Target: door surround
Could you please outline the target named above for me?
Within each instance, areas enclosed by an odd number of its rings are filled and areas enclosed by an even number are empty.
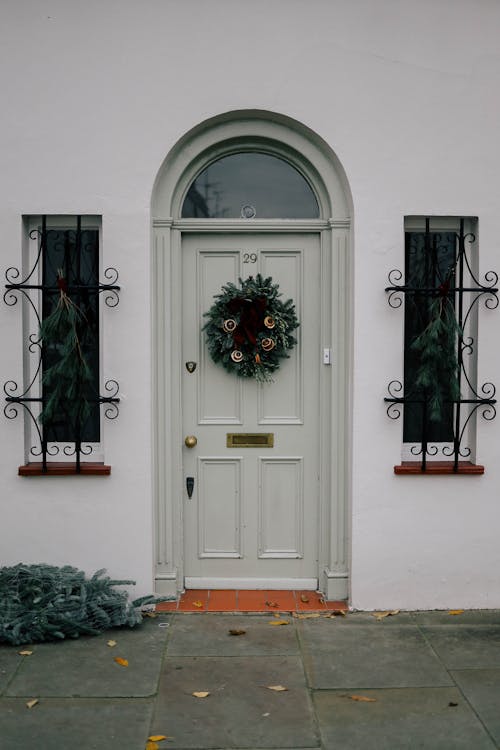
[[[201,123],[180,139],[165,159],[156,178],[152,199],[152,312],[153,350],[153,444],[155,592],[164,595],[176,595],[184,586],[183,553],[183,529],[182,432],[180,395],[181,353],[180,327],[176,319],[181,299],[180,277],[183,234],[191,232],[271,232],[318,233],[321,239],[322,301],[321,325],[323,346],[333,349],[333,364],[321,368],[321,396],[326,406],[320,428],[320,486],[318,571],[319,589],[331,600],[348,598],[350,454],[351,293],[352,259],[350,225],[352,216],[350,193],[343,169],[330,147],[315,133],[293,119],[274,113],[246,110],[228,113]],[[260,150],[285,159],[307,178],[316,195],[321,218],[303,220],[255,219],[180,219],[181,207],[188,187],[203,167],[218,158],[243,150]]]

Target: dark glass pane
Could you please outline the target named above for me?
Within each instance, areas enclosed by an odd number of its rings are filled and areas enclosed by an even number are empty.
[[[405,236],[405,250],[406,286],[413,288],[436,289],[450,279],[450,289],[455,285],[453,272],[456,262],[456,235],[452,232],[435,233],[407,232]],[[415,384],[416,376],[420,363],[420,352],[414,350],[411,345],[424,330],[429,323],[430,305],[435,295],[424,292],[410,292],[406,294],[405,307],[405,346],[404,369],[405,397],[410,403],[405,403],[403,435],[404,442],[418,443],[422,442],[424,412],[422,403],[426,394]],[[443,409],[443,418],[439,423],[426,419],[426,432],[428,441],[437,442],[453,442],[453,404],[446,404]],[[452,295],[448,299],[454,304]]]
[[[44,289],[42,304],[42,318],[45,319],[57,306],[60,296],[57,277],[62,275],[66,283],[68,296],[81,313],[81,320],[78,326],[78,336],[83,356],[92,374],[92,379],[86,388],[85,397],[90,407],[90,415],[81,426],[80,440],[87,442],[100,442],[100,410],[96,398],[99,393],[99,296],[94,288],[98,285],[99,273],[99,234],[97,229],[48,229],[45,234],[45,245],[43,253],[43,285],[49,289]],[[44,435],[49,442],[75,442],[77,427],[66,409],[62,406],[50,424],[44,424]],[[45,371],[58,361],[60,354],[59,345],[54,344],[43,347],[43,367]],[[50,398],[50,387],[44,385],[44,399]],[[94,286],[93,291],[86,288]]]
[[[182,218],[292,218],[319,218],[318,204],[310,185],[297,170],[284,160],[264,153],[252,152],[244,152],[223,157],[206,168],[198,175],[189,188],[182,209]]]

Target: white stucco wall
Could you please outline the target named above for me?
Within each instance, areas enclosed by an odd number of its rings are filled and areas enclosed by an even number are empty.
[[[106,566],[111,575],[136,578],[138,595],[151,590],[153,575],[153,529],[151,457],[150,198],[155,176],[165,156],[183,134],[205,119],[230,110],[255,109],[281,113],[304,123],[331,146],[345,169],[354,201],[354,308],[351,514],[352,606],[362,608],[500,607],[500,502],[500,420],[478,425],[477,461],[487,466],[484,477],[395,477],[392,470],[400,455],[401,425],[388,420],[383,401],[388,381],[402,376],[402,313],[388,308],[384,291],[389,269],[403,266],[403,216],[432,214],[479,216],[480,270],[498,269],[498,198],[500,110],[500,5],[494,0],[355,0],[257,0],[251,4],[231,0],[3,0],[0,7],[0,185],[1,267],[20,266],[22,214],[91,213],[103,216],[103,265],[120,269],[121,301],[117,310],[104,310],[104,371],[121,382],[120,419],[105,425],[105,461],[113,466],[111,477],[21,478],[15,474],[23,456],[22,422],[0,419],[0,512],[1,564],[32,562],[69,563],[90,571]],[[21,309],[5,307],[0,310],[1,380],[21,380]],[[500,383],[499,313],[480,310],[479,380]]]

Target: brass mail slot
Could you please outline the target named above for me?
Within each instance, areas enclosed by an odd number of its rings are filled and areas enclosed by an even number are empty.
[[[253,448],[270,448],[274,447],[274,433],[227,433],[227,448]]]

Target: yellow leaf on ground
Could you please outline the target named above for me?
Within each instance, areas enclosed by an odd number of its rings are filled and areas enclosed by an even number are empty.
[[[277,608],[279,607],[279,603],[275,601],[267,601],[266,600],[265,605],[272,608]]]
[[[353,701],[364,702],[375,702],[378,700],[377,699],[361,695],[352,695],[348,697]]]
[[[156,612],[146,611],[142,613],[142,617],[155,618],[157,617],[157,613]]]
[[[289,625],[289,621],[278,619],[274,619],[276,620],[269,621],[268,625],[269,624],[273,626]]]
[[[198,608],[202,608],[204,606],[203,602],[202,602],[198,600],[193,602],[193,605]]]
[[[447,613],[450,615],[458,615],[463,614],[464,610],[463,609],[460,609],[456,610],[451,610]]]
[[[34,707],[34,706],[38,704],[38,699],[31,699],[26,703],[26,707],[30,709]]]
[[[288,688],[284,686],[280,685],[275,685],[271,686],[267,686],[266,685],[267,689],[277,692],[289,691],[288,690]]]
[[[152,742],[160,742],[167,739],[167,736],[163,735],[153,735],[148,737],[148,740]]]
[[[147,744],[146,742],[145,750],[160,750],[160,746],[156,741],[152,741],[148,740]]]
[[[300,598],[301,602],[305,603],[309,603],[309,599],[307,595],[303,594],[302,594]]]
[[[116,663],[124,667],[128,667],[130,665],[129,664],[128,660],[120,657],[115,657],[114,660]]]
[[[297,619],[311,619],[323,617],[330,617],[330,615],[323,615],[320,613],[293,613],[293,617]]]
[[[372,614],[378,621],[382,620],[390,616],[394,616],[400,613],[400,610],[391,610],[393,611],[373,612]]]
[[[239,636],[245,634],[246,634],[246,630],[242,629],[230,629],[228,632],[229,635],[234,636]]]
[[[108,640],[107,642],[107,646],[109,647],[113,647],[117,645],[117,642],[113,640]]]
[[[33,654],[33,651],[27,650],[23,650],[18,652],[18,654],[22,656],[29,656]]]
[[[193,696],[199,698],[205,698],[209,696],[211,694],[207,691],[196,691],[192,693]]]

